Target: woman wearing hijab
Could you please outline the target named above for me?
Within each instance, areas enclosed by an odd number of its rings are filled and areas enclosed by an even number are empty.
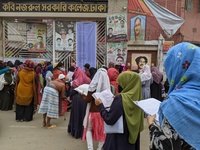
[[[199,117],[200,115],[200,97],[199,99],[200,91],[200,79],[199,75],[200,69],[200,48],[190,43],[184,42],[178,44],[171,48],[168,52],[165,60],[164,65],[166,72],[167,77],[170,85],[168,93],[168,97],[161,103],[159,110],[159,120],[160,126],[154,122],[155,116],[157,115],[149,116],[148,115],[147,120],[149,125],[150,135],[150,149],[152,150],[156,149],[183,150],[200,150],[200,144],[199,140],[200,130],[199,131],[200,123]]]
[[[106,138],[104,146],[104,150],[140,150],[140,133],[143,129],[143,118],[144,114],[142,110],[133,103],[133,101],[137,101],[142,99],[142,93],[140,77],[137,73],[133,72],[128,72],[128,71],[120,74],[117,80],[119,93],[114,99],[109,111],[107,111],[102,102],[101,99],[96,99],[95,102],[98,107],[99,107],[101,114],[102,117],[106,124],[110,125],[114,125],[121,116],[122,114],[123,116],[123,120],[124,132],[121,134],[116,133],[108,134],[107,133]]]
[[[99,142],[97,150],[101,150],[103,146],[106,136],[106,135],[104,132],[104,122],[102,118],[101,117],[100,112],[98,108],[95,104],[95,101],[92,95],[95,92],[101,92],[107,89],[110,89],[110,85],[109,78],[107,74],[107,70],[103,68],[99,68],[101,69],[98,69],[91,82],[89,86],[88,93],[88,95],[86,96],[82,95],[83,99],[88,103],[84,120],[84,133],[82,139],[84,142],[86,138],[88,150],[93,150],[93,140]]]
[[[1,75],[0,76],[0,84],[3,84],[3,88],[0,92],[0,110],[4,111],[11,110],[13,109],[14,97],[14,78],[12,70],[8,70],[8,71]],[[6,68],[7,66],[7,68],[14,67],[13,63],[10,60],[9,62],[8,60]]]
[[[16,79],[15,97],[16,101],[16,120],[19,121],[30,121],[33,119],[34,105],[34,104],[37,105],[37,101],[36,84],[36,76],[34,70],[34,62],[33,62],[30,60],[26,60],[25,63],[25,67],[21,70],[19,72]]]
[[[111,90],[114,95],[118,94],[118,88],[117,81],[116,81],[119,75],[119,72],[114,68],[109,68],[108,70],[108,74],[110,81],[111,86]],[[112,87],[114,87],[114,90],[112,90]]]
[[[151,71],[149,66],[148,65],[144,65],[142,69],[142,73],[141,71],[140,75],[142,86],[142,99],[146,99],[151,97],[150,88],[150,86],[153,81]]]
[[[151,66],[151,71],[153,79],[153,83],[150,85],[151,93],[151,97],[156,99],[162,101],[162,83],[161,83],[163,78],[163,74],[161,73],[157,67],[153,66],[152,68]]]
[[[71,110],[70,117],[68,127],[68,133],[69,133],[74,137],[77,139],[78,138],[82,137],[83,131],[83,121],[85,114],[87,104],[84,100],[83,102],[81,95],[77,92],[74,89],[83,84],[88,84],[91,82],[90,78],[86,76],[86,75],[80,67],[76,67],[75,71],[74,72],[74,78],[71,84],[71,86],[70,91],[71,89],[70,95],[71,101],[72,99]]]

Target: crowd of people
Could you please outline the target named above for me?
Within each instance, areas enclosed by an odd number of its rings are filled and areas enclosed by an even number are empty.
[[[42,127],[51,129],[57,126],[51,124],[51,119],[61,117],[67,110],[67,104],[71,102],[71,108],[69,122],[67,127],[67,132],[76,139],[80,138],[87,143],[88,150],[93,150],[93,141],[99,141],[97,150],[120,150],[124,149],[129,150],[140,150],[140,133],[144,128],[144,112],[132,102],[154,97],[162,102],[159,111],[159,123],[155,121],[156,115],[146,117],[149,125],[150,141],[150,150],[168,150],[175,149],[179,150],[192,149],[199,149],[200,145],[197,139],[200,131],[198,129],[200,125],[198,117],[200,115],[199,106],[199,81],[198,68],[200,53],[200,48],[189,43],[180,43],[170,49],[164,63],[168,81],[165,85],[168,90],[168,95],[164,100],[162,96],[163,75],[156,66],[149,66],[145,64],[140,72],[128,70],[125,64],[121,65],[116,65],[112,62],[105,66],[98,68],[91,67],[88,63],[83,66],[85,70],[82,70],[80,66],[76,66],[76,62],[72,63],[67,72],[62,62],[53,65],[49,62],[41,62],[37,64],[28,59],[23,63],[16,60],[14,64],[10,61],[6,63],[0,62],[0,69],[1,73],[0,78],[0,110],[12,110],[15,105],[16,117],[16,121],[31,121],[38,105],[38,113],[43,115]],[[96,92],[101,92],[108,89],[114,94],[114,99],[108,111],[100,98],[96,99],[91,95]],[[123,116],[123,133],[104,133],[104,123],[110,125],[114,125],[121,116]],[[83,84],[88,84],[88,91],[86,95],[75,90]]]

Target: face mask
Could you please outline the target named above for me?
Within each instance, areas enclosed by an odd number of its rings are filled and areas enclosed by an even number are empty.
[[[61,71],[65,72],[65,68],[60,68]]]

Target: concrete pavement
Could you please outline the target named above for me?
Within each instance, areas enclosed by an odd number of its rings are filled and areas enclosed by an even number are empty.
[[[48,129],[41,127],[42,119],[42,115],[36,113],[34,116],[33,121],[29,122],[16,122],[15,119],[15,114],[13,110],[11,111],[0,111],[0,150],[87,150],[86,144],[87,143],[80,140],[82,139],[76,139],[72,138],[72,136],[67,133],[66,128],[67,130],[68,121],[70,113],[68,111],[67,115],[67,119],[65,122],[63,116],[58,119],[54,119],[50,122],[57,125],[57,127],[53,129]],[[148,150],[149,140],[149,134],[147,126],[146,119],[144,119],[145,127],[144,131],[141,134],[141,150]],[[94,142],[94,146],[96,149],[97,145],[97,142]]]

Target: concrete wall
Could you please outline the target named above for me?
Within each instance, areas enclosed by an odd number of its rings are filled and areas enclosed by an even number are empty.
[[[125,13],[126,15],[128,8],[128,0],[108,0],[108,14],[112,14]],[[126,10],[125,8],[126,6]]]

